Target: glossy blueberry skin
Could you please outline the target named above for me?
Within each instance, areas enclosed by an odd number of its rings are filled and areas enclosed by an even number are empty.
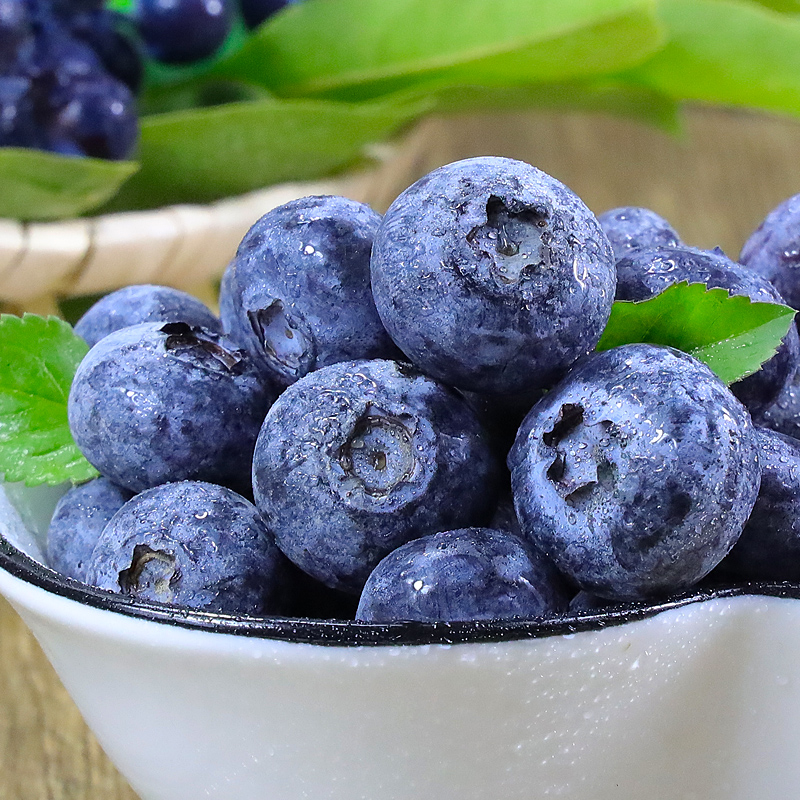
[[[276,392],[266,384],[245,353],[217,334],[180,323],[146,323],[114,331],[95,345],[79,365],[69,394],[68,409],[70,428],[76,443],[88,460],[105,476],[119,485],[136,492],[170,481],[203,480],[226,485],[249,494],[252,451],[262,422]]]
[[[760,417],[759,424],[764,427],[774,430],[785,435],[800,439],[800,371],[797,372],[792,382],[786,385],[777,399]]]
[[[494,156],[461,160],[431,172],[403,192],[391,205],[376,236],[371,263],[372,285],[378,311],[390,335],[411,361],[431,376],[465,390],[498,395],[530,395],[553,384],[577,358],[593,349],[610,314],[615,284],[614,256],[609,243],[594,215],[572,191],[555,179],[524,162]]]
[[[358,594],[372,569],[389,552],[409,540],[436,531],[489,521],[495,502],[497,464],[476,418],[461,396],[406,365],[384,360],[339,363],[311,373],[285,390],[269,411],[257,441],[253,461],[253,485],[255,502],[276,537],[280,549],[304,571],[331,588]]]
[[[114,160],[123,160],[132,157],[138,139],[139,127],[134,98],[130,90],[125,84],[106,75],[99,75],[91,78],[73,82],[64,94],[64,103],[55,114],[48,126],[48,133],[51,141],[50,149],[68,154],[75,148],[79,154],[90,157]]]
[[[720,250],[708,251],[683,246],[672,248],[655,248],[636,251],[617,262],[617,299],[639,301],[658,294],[675,282],[704,283],[710,288],[725,288],[733,295],[746,296],[756,302],[783,303],[783,299],[774,287],[759,275],[726,257]],[[793,377],[800,365],[800,340],[794,325],[788,332],[776,354],[756,372],[733,385],[731,390],[745,404],[752,415],[757,418],[772,405]]]
[[[286,387],[310,371],[338,362],[360,359],[391,358],[399,354],[377,315],[370,287],[369,264],[371,246],[381,218],[366,205],[339,196],[310,196],[282,205],[263,216],[246,234],[223,278],[220,295],[220,306],[224,328],[249,351],[275,383]]]
[[[489,524],[489,528],[508,532],[520,537],[523,536],[514,506],[513,497],[509,492],[501,495]]]
[[[229,489],[203,482],[186,481],[161,485],[137,495],[114,516],[105,528],[92,554],[86,580],[97,587],[143,600],[169,603],[194,609],[228,614],[259,615],[279,613],[285,607],[288,589],[288,564],[276,546],[273,537],[252,503]]]
[[[522,425],[509,457],[516,511],[524,534],[582,589],[611,600],[632,600],[660,596],[692,586],[717,565],[733,546],[742,531],[757,497],[760,474],[754,428],[745,408],[704,364],[672,348],[640,344],[623,346],[587,357],[534,407]]]
[[[84,484],[72,487],[59,501],[55,509],[47,534],[47,553],[48,565],[53,569],[69,577],[86,583],[86,573],[92,552],[105,526],[114,514],[132,497],[132,493],[117,486],[104,478],[99,477]]]
[[[504,531],[485,528],[467,528],[428,535],[407,543],[385,557],[370,575],[362,592],[356,616],[357,621],[374,622],[417,621],[423,622],[542,618],[564,612],[568,606],[569,592],[553,565],[521,539]]]
[[[34,50],[26,65],[29,76],[35,80],[42,91],[48,95],[47,102],[54,108],[61,108],[68,100],[71,86],[76,82],[92,80],[96,76],[104,74],[102,63],[96,53],[87,44],[72,37],[66,27],[59,21],[46,16],[37,31]]]
[[[36,121],[31,81],[25,77],[15,76],[0,77],[0,146],[13,147],[39,147],[44,143]]]
[[[243,18],[248,28],[254,28],[258,26],[267,19],[286,7],[300,1],[301,0],[240,0],[240,6]]]
[[[92,305],[74,326],[74,331],[91,346],[114,331],[134,325],[149,322],[183,322],[192,326],[198,326],[214,332],[221,332],[221,323],[205,304],[187,293],[170,287],[144,284],[123,287],[105,296]]]
[[[231,29],[233,14],[229,0],[136,0],[135,16],[140,33],[151,56],[164,63],[179,64],[191,63],[212,56],[224,43]]]
[[[20,48],[32,37],[31,20],[26,4],[20,0],[0,0],[0,76],[8,75],[17,60]]]
[[[71,35],[90,46],[98,56],[105,69],[110,75],[123,83],[136,95],[140,90],[144,71],[143,58],[140,48],[132,36],[123,32],[124,18],[120,15],[103,8],[84,11],[72,15],[67,22]]]
[[[788,305],[800,310],[800,193],[787,199],[771,211],[745,243],[739,258],[740,262],[773,284]]]
[[[773,431],[761,428],[756,430],[762,474],[760,490],[753,510],[741,536],[718,570],[720,574],[738,581],[800,581],[800,441]]]
[[[630,206],[614,208],[600,215],[598,220],[612,247],[616,260],[623,258],[632,250],[662,246],[678,246],[682,244],[678,234],[664,218],[648,208]]]

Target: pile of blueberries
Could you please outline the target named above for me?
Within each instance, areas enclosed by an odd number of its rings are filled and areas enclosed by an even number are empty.
[[[0,0],[0,146],[42,149],[70,156],[83,156],[119,160],[133,156],[138,136],[136,97],[142,85],[144,58],[150,58],[168,64],[188,64],[207,58],[218,52],[229,36],[235,15],[240,14],[247,25],[253,28],[293,0],[241,0],[240,7],[235,0],[134,0],[131,14],[127,16],[104,7],[104,0]]]
[[[686,246],[666,221],[645,208],[616,209],[598,218],[562,183],[526,163],[494,156],[459,161],[434,171],[400,194],[382,218],[365,205],[332,195],[301,198],[267,213],[246,234],[221,282],[219,319],[197,300],[166,287],[132,286],[107,295],[74,328],[92,347],[76,371],[69,399],[69,422],[76,444],[103,476],[69,491],[58,505],[48,536],[50,566],[77,580],[134,598],[229,614],[340,617],[372,622],[539,618],[670,596],[704,581],[800,581],[800,405],[795,377],[800,359],[798,332],[793,324],[777,354],[756,373],[728,389],[702,362],[672,348],[641,343],[595,351],[615,299],[649,298],[676,281],[699,282],[760,301],[800,303],[800,195],[777,208],[750,238],[738,264],[723,253]]]

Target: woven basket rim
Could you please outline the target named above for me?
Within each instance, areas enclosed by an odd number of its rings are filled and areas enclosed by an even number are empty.
[[[247,231],[262,215],[279,205],[307,195],[340,194],[360,200],[367,180],[366,174],[357,173],[320,181],[283,183],[206,204],[176,204],[148,210],[115,212],[94,216],[42,222],[26,222],[0,217],[0,302],[21,305],[46,296],[74,296],[104,293],[128,284],[156,283],[190,291],[219,277]]]

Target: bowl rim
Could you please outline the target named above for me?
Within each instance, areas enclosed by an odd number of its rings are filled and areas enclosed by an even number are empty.
[[[376,623],[348,620],[275,616],[265,617],[243,616],[200,611],[161,603],[137,600],[84,584],[57,572],[33,559],[0,536],[0,568],[12,576],[48,593],[99,610],[120,614],[127,617],[185,629],[310,645],[353,647],[403,645],[440,645],[493,643],[544,638],[596,631],[646,619],[667,611],[702,602],[748,596],[800,599],[800,584],[785,582],[756,582],[702,586],[653,602],[638,601],[622,604],[611,610],[589,613],[572,611],[547,619],[523,619],[452,622],[414,622]]]

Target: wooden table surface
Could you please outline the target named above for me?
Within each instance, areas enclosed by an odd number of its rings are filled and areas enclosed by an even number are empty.
[[[745,239],[766,213],[780,201],[800,191],[800,125],[792,121],[706,110],[691,113],[684,138],[676,138],[634,123],[593,115],[520,114],[476,115],[425,121],[399,144],[394,158],[379,171],[369,200],[382,209],[401,189],[433,167],[468,155],[497,154],[524,159],[548,171],[572,187],[596,213],[621,204],[647,205],[667,217],[687,243],[708,247],[719,245],[735,258]],[[0,598],[0,800],[135,800],[135,795],[105,757],[31,635],[5,601]]]

